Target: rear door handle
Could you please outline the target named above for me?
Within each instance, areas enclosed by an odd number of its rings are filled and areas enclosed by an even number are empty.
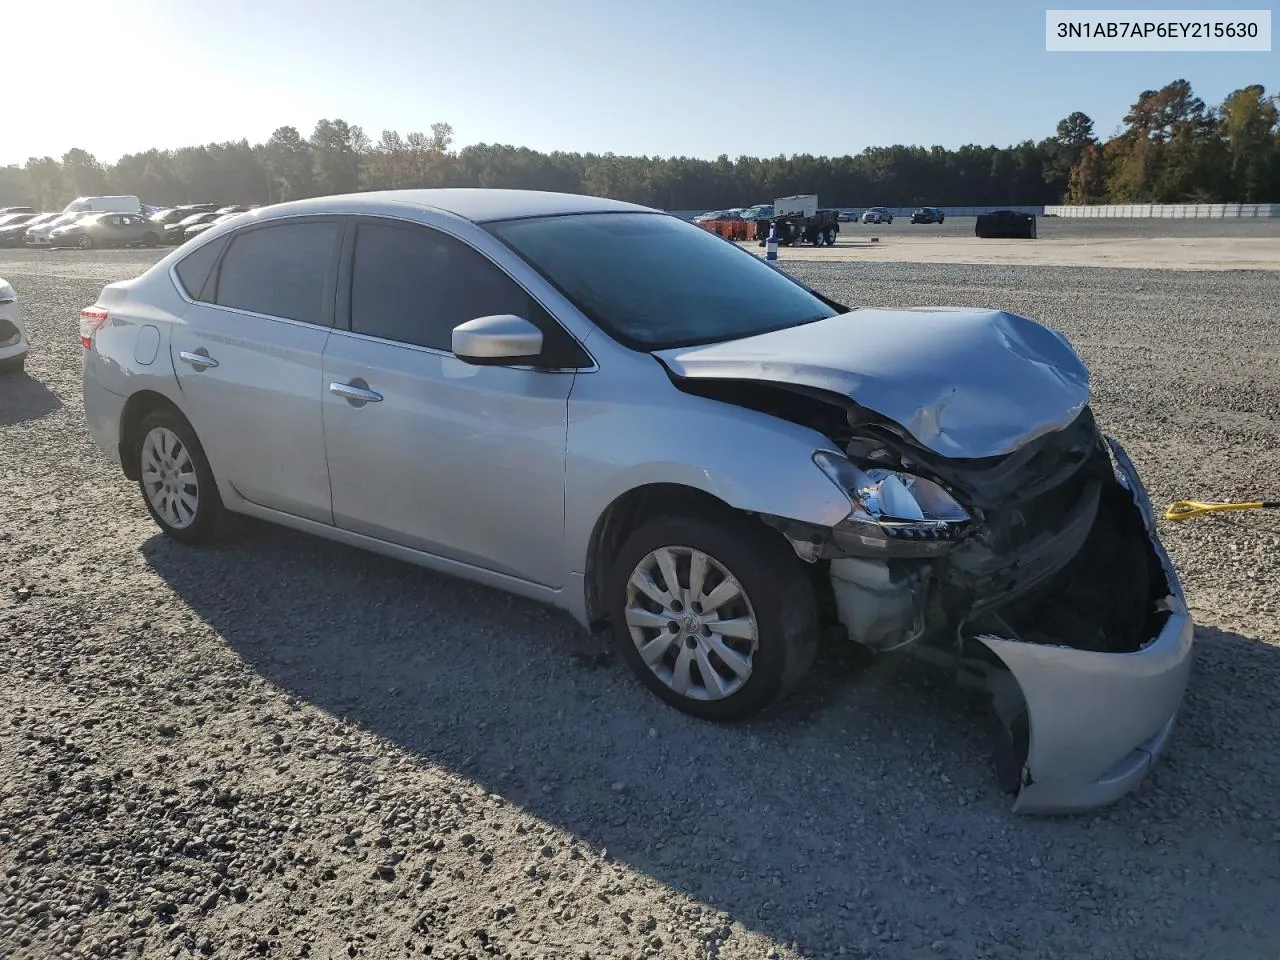
[[[213,368],[219,365],[215,359],[205,353],[182,351],[179,354],[180,359],[199,370],[207,368]]]
[[[337,382],[330,382],[329,391],[334,394],[355,402],[380,402],[384,397],[374,391],[360,385]]]

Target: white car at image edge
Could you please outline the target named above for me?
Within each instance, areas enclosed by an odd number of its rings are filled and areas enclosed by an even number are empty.
[[[19,373],[23,371],[28,347],[26,332],[21,317],[21,310],[14,288],[4,279],[0,277],[0,374]]]

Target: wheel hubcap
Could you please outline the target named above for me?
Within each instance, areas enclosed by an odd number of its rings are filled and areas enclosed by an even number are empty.
[[[625,614],[630,636],[644,662],[663,683],[679,695],[698,700],[718,700],[736,693],[750,679],[758,638],[757,620],[743,588],[726,567],[707,553],[681,545],[657,548],[638,563],[628,581]]]
[[[178,529],[189,527],[195,519],[199,504],[198,479],[190,452],[173,430],[157,426],[146,435],[142,447],[141,475],[144,492],[152,508],[169,525]]]

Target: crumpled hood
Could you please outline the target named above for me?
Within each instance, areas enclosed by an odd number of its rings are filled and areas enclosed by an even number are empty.
[[[697,379],[766,380],[836,393],[903,426],[922,446],[951,458],[977,458],[1006,454],[1040,436],[1069,425],[1090,400],[1088,373],[1076,352],[1059,333],[1029,319],[1005,312],[959,308],[919,308],[903,310],[863,309],[792,328],[721,343],[659,351],[655,354],[676,377]]]

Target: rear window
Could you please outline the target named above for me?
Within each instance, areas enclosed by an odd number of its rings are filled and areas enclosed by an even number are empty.
[[[620,342],[637,349],[649,350],[741,338],[827,318],[839,312],[819,297],[757,257],[706,230],[667,215],[640,213],[607,213],[535,218],[490,224],[487,229],[540,272],[594,322]]]
[[[324,297],[340,224],[335,220],[319,221],[288,222],[247,230],[234,235],[219,268],[215,301],[219,305],[270,316],[317,324],[328,324],[332,312],[324,310]]]
[[[179,284],[188,297],[194,300],[206,299],[202,294],[207,281],[219,255],[227,242],[224,237],[201,246],[179,261],[175,268]]]

